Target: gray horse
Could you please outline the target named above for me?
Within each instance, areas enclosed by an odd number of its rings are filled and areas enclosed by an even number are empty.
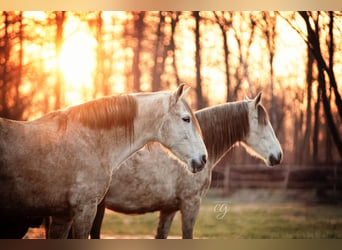
[[[272,166],[280,163],[282,159],[282,149],[270,123],[267,112],[260,102],[261,98],[261,92],[254,100],[244,99],[246,100],[232,103],[228,103],[200,110],[195,113],[201,128],[209,157],[205,169],[196,175],[188,173],[179,161],[170,156],[158,145],[140,150],[122,164],[120,168],[114,173],[105,201],[99,206],[97,215],[91,233],[91,238],[100,238],[100,229],[105,207],[111,210],[127,214],[140,214],[149,212],[160,211],[160,215],[156,238],[166,238],[176,212],[180,210],[181,214],[183,238],[192,238],[194,225],[200,208],[201,199],[206,193],[210,185],[212,171],[218,161],[237,141],[246,147],[248,152],[264,160],[267,166]]]
[[[51,216],[52,220],[50,228],[49,237],[54,238],[66,238],[72,223],[74,238],[87,238],[89,234],[96,212],[97,206],[103,199],[109,187],[112,174],[129,156],[151,141],[158,141],[175,154],[179,159],[185,163],[192,172],[197,172],[203,168],[207,159],[207,152],[201,136],[197,121],[183,97],[186,92],[183,84],[175,91],[169,91],[106,97],[62,110],[52,112],[36,120],[26,122],[16,121],[0,118],[0,214],[5,217],[36,216]]]

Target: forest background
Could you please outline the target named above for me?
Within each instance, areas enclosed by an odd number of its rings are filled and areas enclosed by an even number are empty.
[[[103,96],[123,93],[172,89],[182,82],[192,87],[188,100],[194,110],[228,101],[242,100],[245,96],[254,97],[259,91],[263,91],[263,102],[270,115],[270,119],[284,151],[284,165],[341,165],[342,155],[342,103],[341,98],[342,54],[342,12],[334,11],[285,12],[263,11],[246,12],[212,11],[105,11],[87,12],[55,11],[1,11],[0,16],[0,116],[18,120],[31,120],[51,111]],[[259,163],[256,159],[250,157],[239,147],[234,147],[234,153],[222,160],[234,164]]]

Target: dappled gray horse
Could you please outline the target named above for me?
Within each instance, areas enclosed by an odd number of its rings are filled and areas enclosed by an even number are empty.
[[[194,225],[199,211],[202,197],[207,191],[210,185],[212,171],[218,161],[236,142],[240,142],[246,147],[248,152],[265,161],[266,165],[271,166],[281,163],[282,157],[282,149],[270,123],[267,112],[260,102],[261,98],[261,93],[253,100],[247,99],[232,103],[226,103],[194,112],[202,129],[203,136],[208,152],[208,162],[204,170],[195,175],[188,173],[179,161],[168,156],[159,146],[155,145],[149,149],[145,148],[135,153],[132,157],[125,161],[113,175],[109,190],[105,198],[105,206],[99,206],[98,213],[92,229],[92,238],[98,238],[100,234],[100,227],[105,207],[115,211],[130,214],[140,214],[148,212],[160,211],[160,215],[156,238],[166,238],[176,211],[180,210],[181,214],[183,238],[192,238]]]
[[[183,84],[175,91],[169,91],[106,97],[62,110],[52,112],[36,120],[27,122],[16,121],[0,118],[0,214],[7,217],[14,216],[52,216],[49,237],[54,238],[66,238],[72,222],[74,238],[87,238],[96,213],[97,206],[104,196],[108,189],[113,170],[133,153],[151,141],[158,141],[170,150],[194,172],[201,170],[204,166],[207,159],[207,152],[201,137],[197,121],[183,97],[186,92]]]

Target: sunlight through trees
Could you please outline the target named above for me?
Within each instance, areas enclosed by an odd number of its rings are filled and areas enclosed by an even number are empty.
[[[0,113],[2,117],[24,120],[31,119],[55,109],[61,108],[105,95],[142,91],[154,91],[173,88],[183,82],[192,87],[188,99],[194,110],[228,101],[240,100],[246,95],[252,98],[261,90],[272,123],[284,149],[284,162],[294,164],[342,162],[342,108],[340,80],[342,76],[341,35],[342,12],[274,12],[256,11],[252,12],[204,11],[146,11],[123,12],[117,11],[81,12],[37,11],[33,12],[1,11],[0,16]],[[234,162],[242,163],[251,159],[237,152]]]

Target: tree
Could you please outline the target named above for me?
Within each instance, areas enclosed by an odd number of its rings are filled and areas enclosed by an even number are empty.
[[[26,106],[26,97],[21,95],[20,90],[20,86],[22,81],[23,69],[23,51],[24,29],[22,12],[7,12],[5,11],[0,13],[0,22],[4,24],[0,26],[0,116],[15,119],[21,119]]]
[[[318,154],[319,146],[318,148],[319,138],[320,117],[320,114],[319,116],[320,110],[321,96],[320,91],[320,87],[318,84],[317,89],[317,98],[314,109],[314,123],[312,140],[313,148],[313,161],[316,162],[318,161]]]
[[[201,49],[200,42],[200,19],[201,19],[199,11],[193,11],[192,14],[195,19],[195,39],[196,49],[195,53],[196,81],[196,89],[195,89],[197,97],[197,109],[201,109],[201,108],[205,107],[205,104],[202,92],[201,68],[201,58],[200,53]]]
[[[56,11],[55,13],[56,33],[55,42],[56,58],[59,59],[61,52],[63,41],[63,27],[65,19],[65,11]],[[57,59],[56,75],[55,96],[56,97],[55,104],[55,109],[60,109],[62,104],[62,98],[63,92],[62,94],[63,87],[62,89],[63,83],[63,77],[59,62]]]
[[[227,89],[226,98],[227,102],[232,100],[231,87],[231,83],[229,71],[229,50],[228,37],[227,33],[228,31],[232,26],[232,13],[228,12],[228,13],[223,12],[219,13],[218,14],[215,10],[214,13],[216,21],[220,28],[223,40],[224,57],[225,73]]]
[[[235,71],[236,86],[235,86],[232,94],[236,97],[239,90],[244,79],[247,81],[249,88],[249,93],[251,97],[255,95],[253,88],[252,82],[249,76],[249,67],[248,62],[250,55],[250,48],[252,44],[254,38],[256,23],[255,17],[251,14],[249,14],[249,19],[250,25],[249,23],[250,34],[246,45],[243,45],[243,34],[247,32],[242,26],[242,24],[234,25],[234,22],[232,26],[234,32],[234,36],[236,40],[238,49],[238,53],[239,62]],[[239,13],[240,19],[245,21],[246,17],[243,13]],[[246,46],[244,54],[243,50],[243,46]]]
[[[275,41],[277,33],[276,31],[277,19],[277,15],[273,12],[262,12],[262,17],[263,21],[262,26],[261,28],[265,37],[268,50],[269,54],[270,76],[270,83],[271,101],[271,105],[270,116],[273,127],[274,127],[276,131],[278,126],[277,115],[277,111],[274,90],[274,67],[273,63],[276,50],[276,43]]]
[[[141,12],[135,12],[133,13],[134,19],[134,36],[136,44],[134,50],[134,55],[132,65],[132,70],[134,78],[133,79],[133,90],[136,92],[141,92],[140,85],[141,72],[140,67],[140,55],[142,48],[142,44],[145,26],[144,21],[145,16],[145,12],[143,11],[139,11]]]
[[[181,84],[180,78],[179,77],[178,70],[176,62],[176,53],[175,38],[175,34],[176,26],[179,20],[180,12],[178,11],[174,12],[171,12],[171,29],[170,46],[170,50],[172,53],[172,65],[173,67],[176,80],[177,86]]]
[[[154,66],[152,70],[152,91],[157,91],[161,90],[160,80],[161,74],[162,74],[164,65],[165,57],[164,52],[165,54],[164,37],[165,35],[163,31],[163,27],[165,24],[165,16],[161,10],[159,13],[159,21],[157,25],[156,36],[154,55]]]
[[[342,104],[341,97],[338,91],[337,85],[333,68],[334,43],[333,36],[333,16],[332,12],[329,12],[330,21],[329,24],[329,36],[330,40],[328,44],[329,50],[329,63],[327,64],[323,57],[320,42],[320,37],[319,18],[320,14],[318,11],[316,19],[310,12],[300,11],[302,12],[298,12],[305,22],[307,31],[307,41],[308,45],[314,56],[317,63],[319,88],[323,104],[326,121],[333,139],[341,158],[342,158],[342,142],[338,130],[334,121],[331,109],[330,101],[328,98],[326,88],[326,82],[325,71],[327,74],[329,79],[330,85],[334,91],[337,109],[342,119]],[[311,23],[314,23],[314,27],[312,27]]]
[[[100,11],[96,13],[96,14],[94,22],[95,30],[95,37],[97,42],[96,57],[96,66],[94,80],[94,92],[93,94],[95,98],[97,94],[101,93],[101,95],[109,95],[108,83],[106,85],[105,72],[104,64],[105,58],[104,44],[103,37],[103,26],[102,11]]]
[[[302,141],[302,147],[301,145],[300,149],[302,152],[299,157],[300,164],[302,161],[303,163],[303,159],[310,159],[310,146],[311,124],[311,119],[312,115],[311,106],[312,93],[313,73],[313,69],[314,59],[311,51],[309,46],[307,46],[307,65],[306,80],[307,90],[306,88],[307,97],[306,104],[307,102],[306,113],[306,119],[304,137]]]

